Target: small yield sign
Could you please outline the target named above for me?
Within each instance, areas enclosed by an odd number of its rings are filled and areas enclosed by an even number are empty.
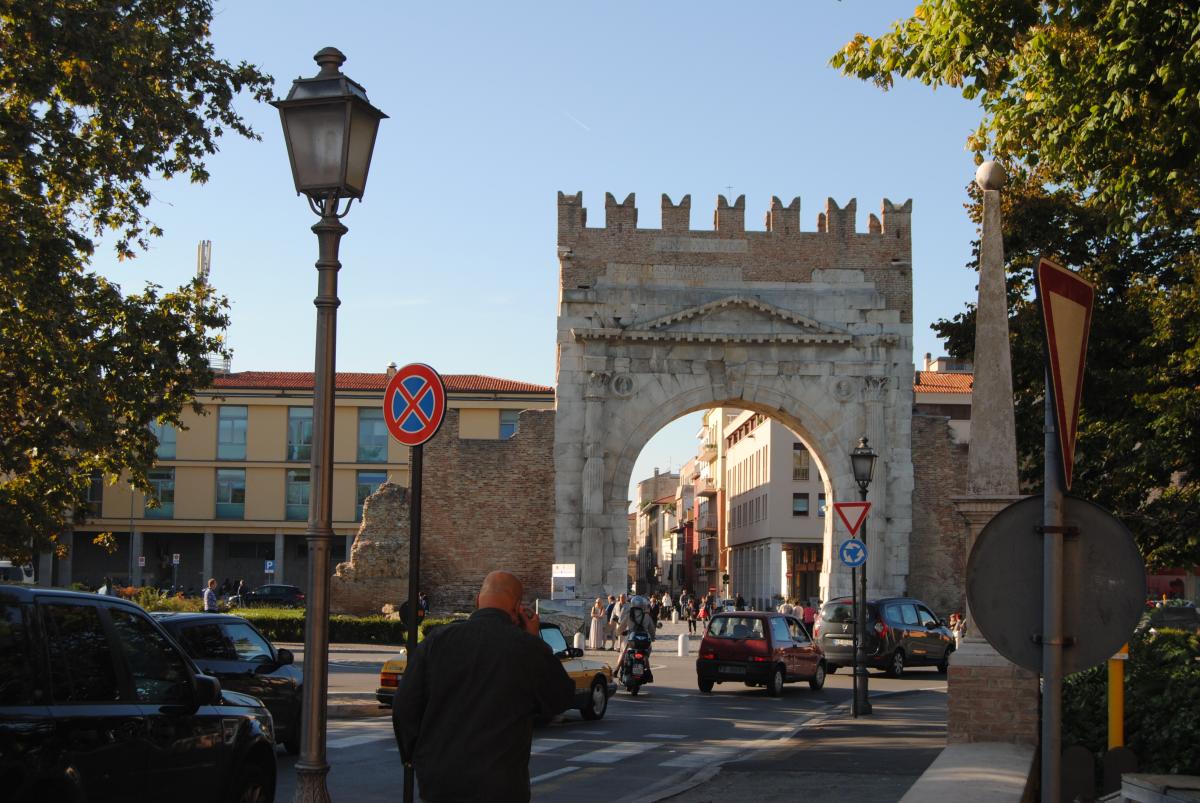
[[[393,438],[403,445],[412,447],[422,444],[434,436],[444,420],[446,404],[446,395],[444,385],[438,373],[427,364],[413,363],[400,368],[389,382],[385,390],[383,406],[385,424]]]

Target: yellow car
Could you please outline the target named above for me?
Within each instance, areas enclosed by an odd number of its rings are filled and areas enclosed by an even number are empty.
[[[575,705],[585,720],[599,720],[605,715],[609,700],[616,692],[612,668],[606,663],[583,658],[583,651],[569,646],[558,625],[543,623],[541,627],[541,637],[559,659],[576,686]],[[407,650],[402,650],[400,654],[388,659],[381,668],[379,684],[376,695],[378,701],[385,706],[391,706],[394,694],[407,663]]]

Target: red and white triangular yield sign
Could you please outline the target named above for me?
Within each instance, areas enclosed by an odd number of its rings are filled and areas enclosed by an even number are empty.
[[[862,501],[860,502],[846,502],[834,503],[834,508],[840,518],[847,528],[851,536],[856,536],[857,531],[861,526],[866,517],[871,505],[870,502]],[[846,514],[850,510],[850,516]],[[853,520],[849,517],[853,516]]]
[[[1066,490],[1071,488],[1078,416],[1084,373],[1088,337],[1095,293],[1095,287],[1074,273],[1043,257],[1039,261],[1036,273],[1038,293],[1044,319],[1047,353]]]

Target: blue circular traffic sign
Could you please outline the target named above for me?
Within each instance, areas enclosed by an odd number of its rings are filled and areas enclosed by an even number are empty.
[[[843,563],[850,567],[857,567],[863,565],[867,559],[867,547],[862,541],[852,538],[843,542],[839,549],[839,556]]]
[[[441,377],[429,365],[414,363],[399,369],[389,382],[385,390],[383,403],[384,421],[391,435],[400,443],[410,447],[420,445],[434,436],[443,422],[446,408],[446,393]]]

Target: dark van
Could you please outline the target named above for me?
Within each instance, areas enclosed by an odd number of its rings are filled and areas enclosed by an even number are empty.
[[[226,801],[273,801],[276,782],[272,716],[254,697],[222,691],[218,680],[199,673],[193,663],[141,607],[119,598],[25,586],[0,586],[0,779],[6,800],[24,803],[35,801],[123,801],[168,800],[172,803]]]
[[[917,599],[896,597],[867,602],[867,626],[864,646],[868,666],[885,670],[893,677],[900,677],[909,666],[934,665],[940,673],[946,672],[950,656],[954,648],[954,639],[944,621],[938,618],[926,604]],[[849,596],[828,601],[821,608],[814,626],[814,634],[826,656],[828,672],[835,672],[839,667],[853,665],[853,641],[856,628],[853,603]]]

